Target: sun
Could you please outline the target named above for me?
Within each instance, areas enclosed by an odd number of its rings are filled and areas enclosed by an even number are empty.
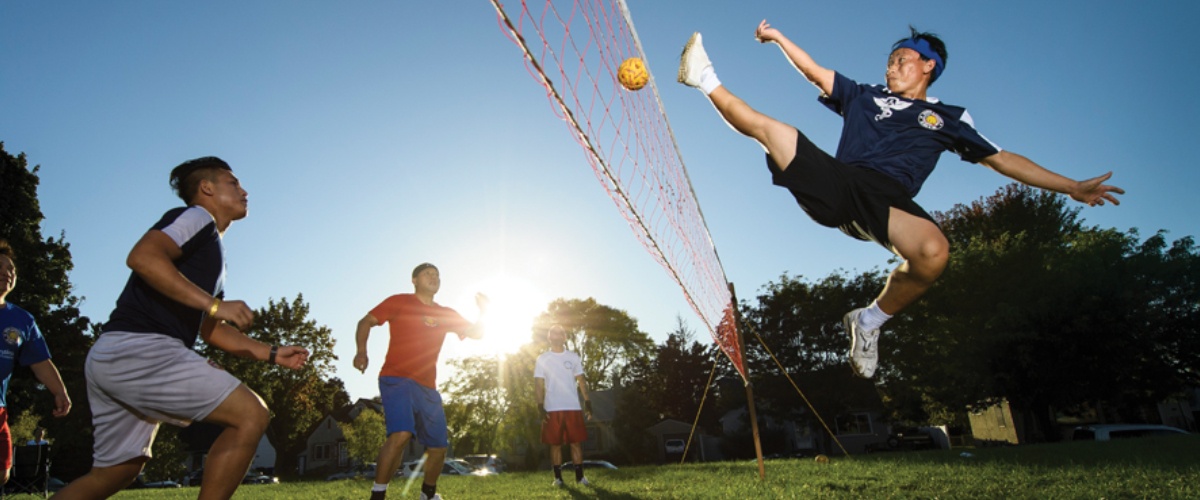
[[[529,343],[531,338],[531,327],[535,318],[546,309],[549,300],[535,287],[517,277],[504,274],[499,274],[468,286],[452,307],[461,312],[469,319],[473,317],[465,312],[477,310],[474,298],[475,293],[483,293],[489,297],[490,303],[486,319],[485,337],[477,341],[466,340],[456,350],[462,355],[485,355],[517,352],[520,346]]]

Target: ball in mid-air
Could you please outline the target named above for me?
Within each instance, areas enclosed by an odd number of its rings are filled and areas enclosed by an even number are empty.
[[[635,57],[631,57],[622,62],[618,69],[618,79],[622,86],[631,91],[637,91],[644,87],[649,81],[649,74],[643,61],[639,58]]]

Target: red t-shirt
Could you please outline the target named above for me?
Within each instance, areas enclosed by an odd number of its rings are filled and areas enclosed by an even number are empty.
[[[465,332],[472,324],[452,309],[436,304],[426,305],[413,294],[398,294],[387,298],[369,313],[381,323],[388,323],[390,331],[390,340],[388,352],[379,376],[407,377],[424,386],[436,389],[436,365],[446,333],[456,333],[461,341],[465,336]]]

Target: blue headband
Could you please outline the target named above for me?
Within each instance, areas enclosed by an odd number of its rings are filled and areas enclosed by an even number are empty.
[[[900,48],[908,48],[917,52],[926,58],[935,61],[935,66],[931,83],[940,77],[945,65],[943,59],[932,48],[927,40],[918,38],[911,38],[898,43],[893,47],[893,51]]]

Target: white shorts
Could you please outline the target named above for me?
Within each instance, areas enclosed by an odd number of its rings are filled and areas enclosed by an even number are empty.
[[[236,378],[185,346],[181,340],[158,334],[115,332],[106,332],[101,335],[89,352],[85,364],[85,375],[94,428],[93,467],[110,467],[138,457],[150,457],[152,443],[160,422],[166,422],[182,427],[205,418],[223,402],[241,383]]]

